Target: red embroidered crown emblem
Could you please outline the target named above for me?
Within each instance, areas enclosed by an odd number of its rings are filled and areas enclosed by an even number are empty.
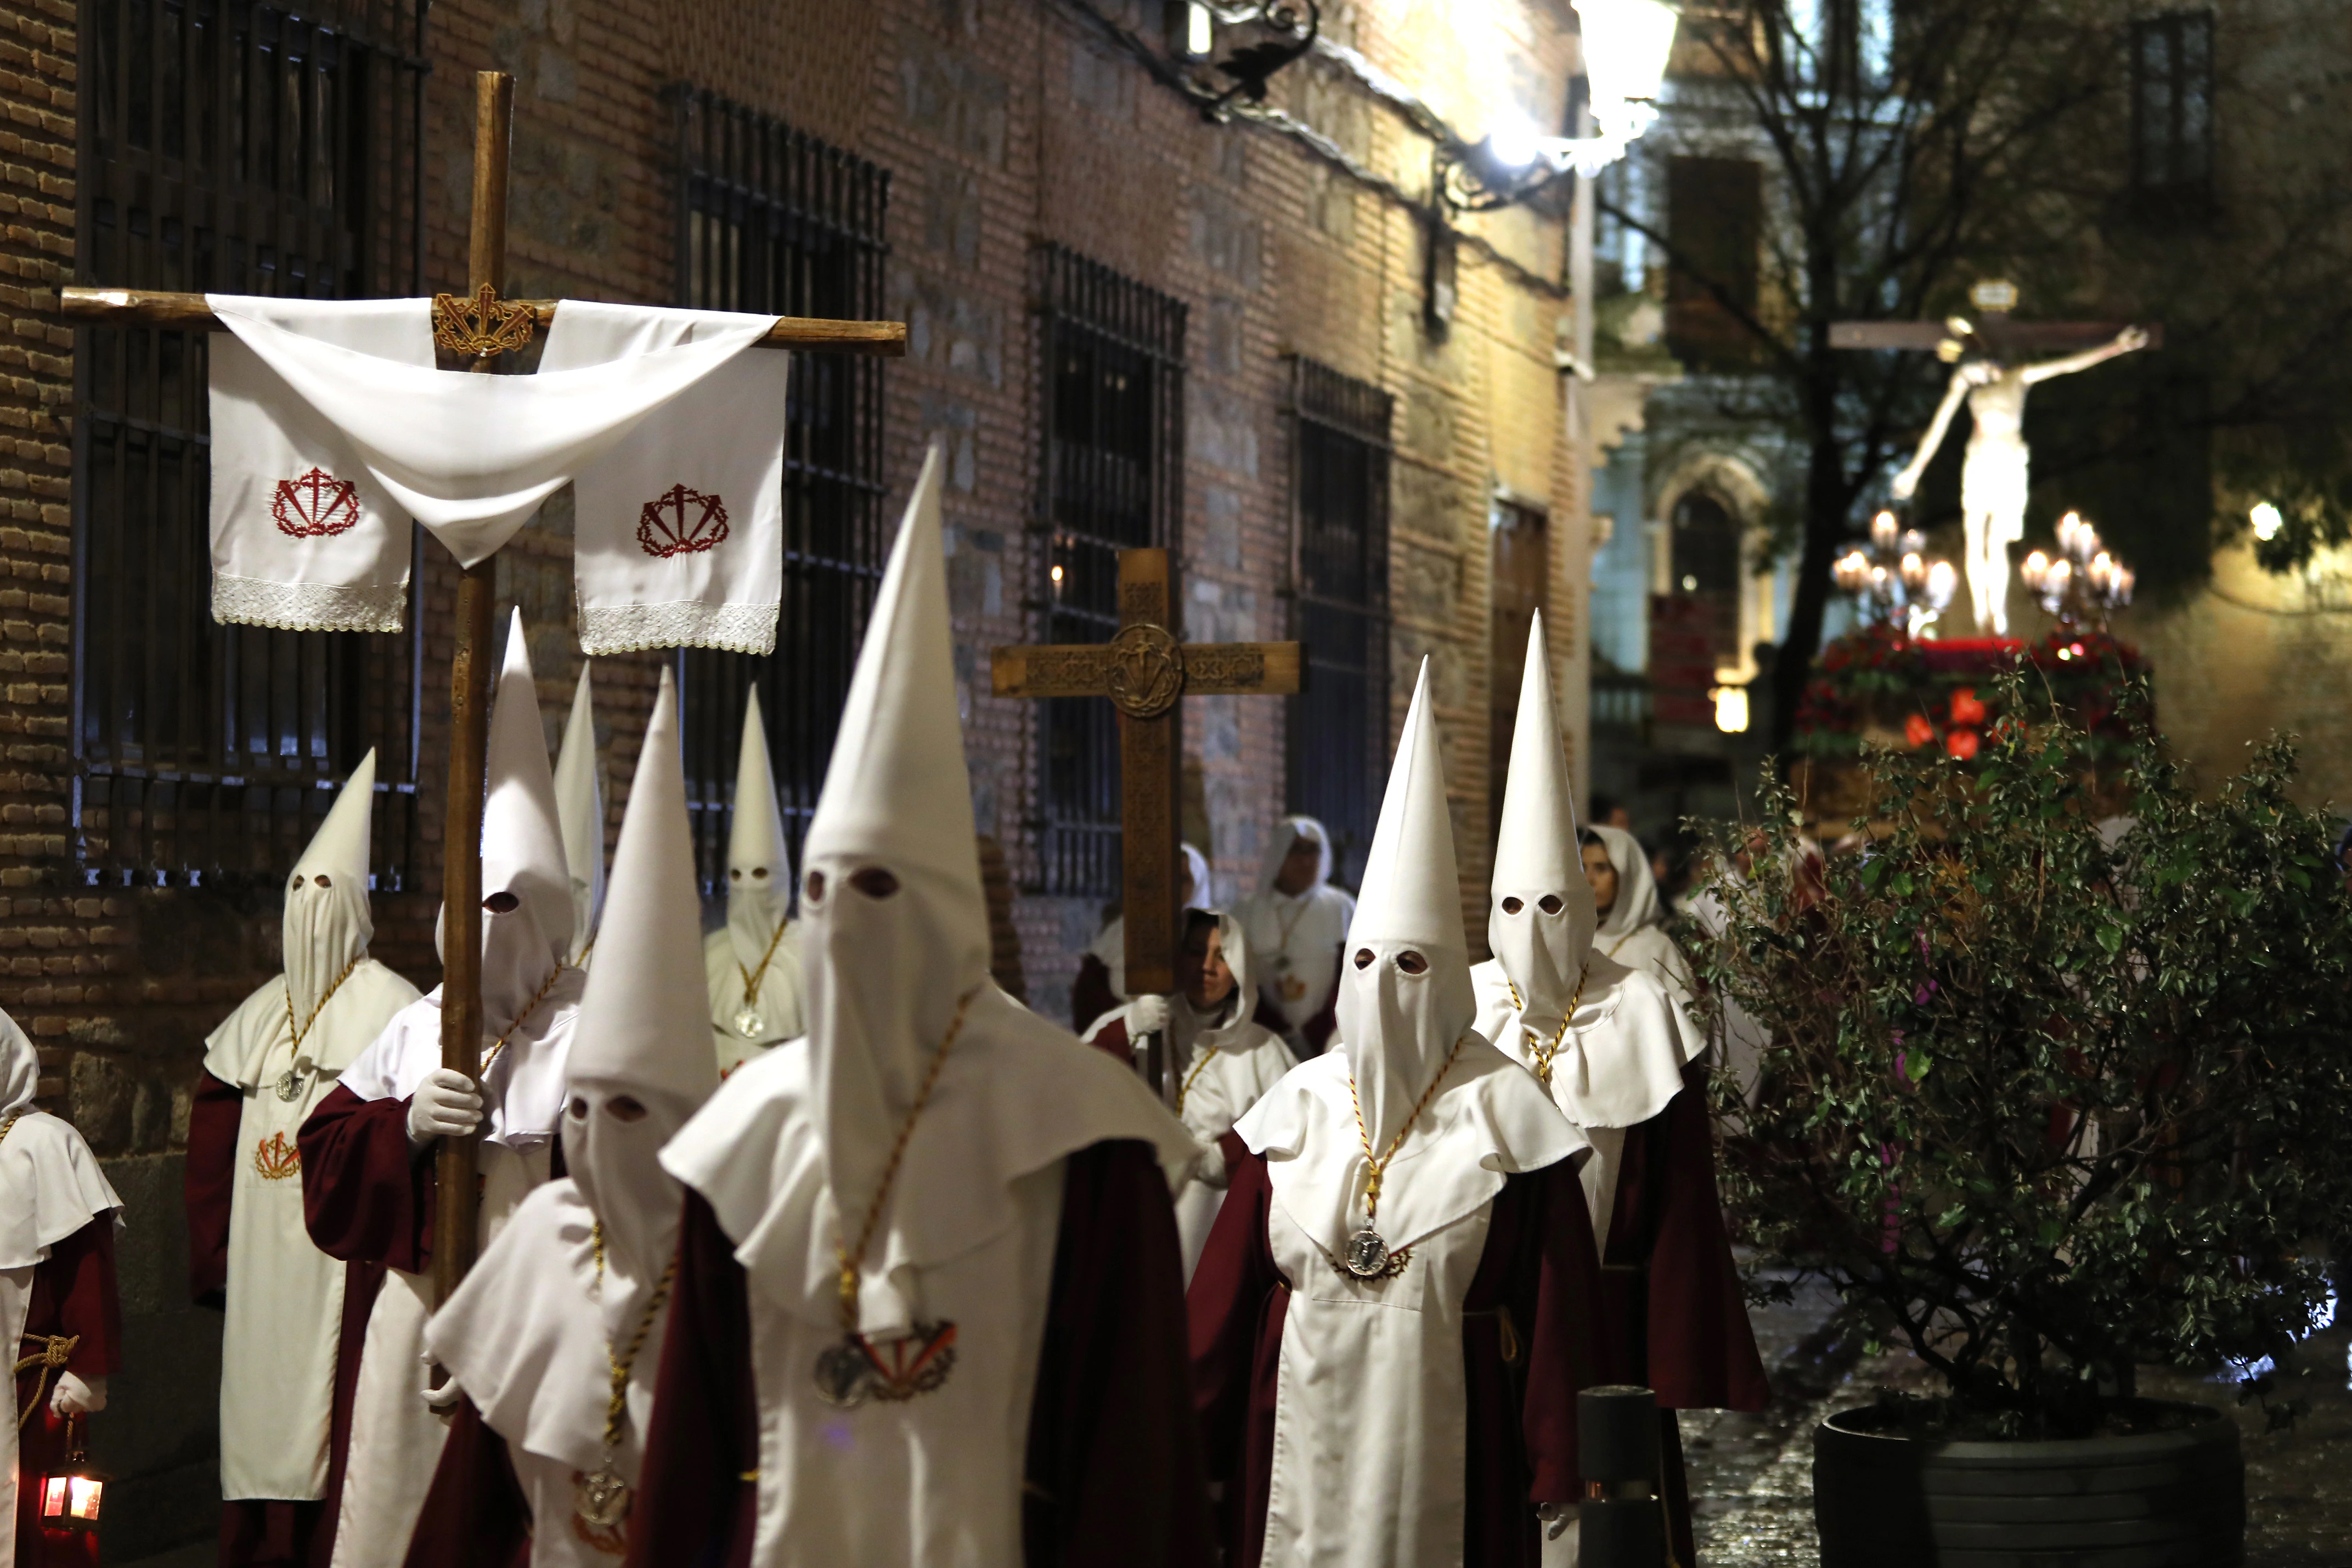
[[[299,538],[339,535],[360,521],[361,512],[354,482],[338,479],[317,467],[298,478],[278,481],[271,508],[273,520],[283,533]]]
[[[728,515],[720,497],[704,494],[679,484],[643,506],[636,535],[642,548],[650,556],[660,558],[710,550],[729,537]]]
[[[301,1168],[298,1146],[289,1142],[283,1131],[278,1131],[257,1146],[254,1160],[255,1172],[264,1180],[276,1181],[298,1176]]]

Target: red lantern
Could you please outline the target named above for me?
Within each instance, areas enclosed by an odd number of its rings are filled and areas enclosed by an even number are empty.
[[[1988,715],[1987,706],[1975,694],[1972,688],[1963,688],[1953,692],[1949,701],[1949,713],[1952,722],[1958,725],[1972,726],[1983,724]]]
[[[1951,757],[1963,761],[1971,760],[1979,753],[1980,738],[1976,731],[1966,729],[1955,729],[1946,736],[1946,750]]]
[[[81,1436],[80,1416],[68,1417],[66,1468],[45,1475],[40,1481],[40,1522],[43,1529],[95,1534],[98,1530],[105,1484],[110,1478],[90,1466]]]

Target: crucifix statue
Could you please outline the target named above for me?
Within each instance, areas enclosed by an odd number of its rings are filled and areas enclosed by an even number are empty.
[[[450,731],[443,877],[444,955],[441,1064],[479,1082],[481,1068],[481,860],[497,557],[495,552],[462,570],[457,587],[449,710]],[[503,72],[478,72],[467,296],[437,295],[433,304],[436,346],[482,374],[493,371],[499,356],[524,348],[556,312],[554,301],[501,299],[506,279],[506,231],[514,78]],[[481,1129],[472,1135],[439,1140],[432,1262],[437,1298],[446,1300],[475,1259],[478,1215],[476,1150]],[[220,327],[204,294],[68,287],[60,291],[60,313],[79,323],[195,328]],[[761,342],[764,346],[898,356],[906,353],[904,323],[779,318]]]
[[[1171,632],[1171,564],[1166,549],[1122,550],[1118,576],[1120,631],[1107,644],[1002,647],[992,652],[993,694],[1030,698],[1108,697],[1118,710],[1120,750],[1122,871],[1127,988],[1131,994],[1161,994],[1176,989],[1176,954],[1181,936],[1178,903],[1181,697],[1232,694],[1286,695],[1300,690],[1302,645],[1287,642],[1187,645]],[[1147,1045],[1146,1076],[1165,1099],[1174,1096],[1161,1041],[1155,1035]]]
[[[1942,400],[1912,460],[1895,477],[1890,488],[1896,500],[1908,500],[1963,404],[1973,418],[1962,471],[1964,563],[1977,628],[2000,637],[2008,635],[2009,546],[2022,539],[2030,481],[2030,450],[2021,429],[2027,394],[2038,383],[2090,368],[2109,359],[2161,342],[2161,329],[2082,322],[2017,323],[2008,319],[2018,291],[2007,282],[1985,281],[1970,290],[1980,319],[1952,318],[1942,323],[1877,321],[1832,323],[1831,346],[1850,349],[1931,349],[1955,368]],[[2073,349],[2053,358],[2023,362],[2026,352]]]

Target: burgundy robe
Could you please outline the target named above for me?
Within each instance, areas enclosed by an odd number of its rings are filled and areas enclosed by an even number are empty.
[[[1769,1394],[1717,1198],[1705,1067],[1686,1068],[1684,1087],[1661,1112],[1626,1132],[1601,1274],[1614,1342],[1624,1358],[1618,1379],[1654,1389],[1660,1407],[1662,1484],[1679,1563],[1695,1563],[1688,1494],[1675,1411],[1684,1408],[1764,1409]]]
[[[408,1568],[523,1568],[530,1563],[533,1524],[526,1496],[513,1468],[505,1440],[485,1424],[471,1398],[460,1397],[455,1405],[450,1429],[404,1563]],[[566,1521],[551,1521],[550,1529],[567,1528]]]
[[[346,1279],[331,1421],[329,1473],[309,1552],[310,1568],[328,1568],[349,1455],[354,1401],[366,1327],[388,1267],[416,1274],[428,1268],[436,1163],[429,1152],[415,1152],[407,1136],[408,1099],[364,1100],[340,1083],[315,1108],[298,1133],[307,1230],[322,1251],[346,1262]]]
[[[1463,1307],[1466,1418],[1464,1563],[1477,1568],[1538,1568],[1542,1555],[1537,1505],[1575,1502],[1582,1494],[1577,1459],[1577,1392],[1603,1381],[1603,1369],[1615,1359],[1603,1340],[1598,1266],[1583,1193],[1570,1161],[1508,1177],[1493,1202],[1491,1228]],[[1189,1295],[1193,1395],[1207,1444],[1210,1479],[1223,1486],[1222,1533],[1226,1568],[1256,1568],[1263,1558],[1275,1432],[1278,1365],[1290,1289],[1273,1258],[1268,1228],[1273,1193],[1265,1160],[1227,1137],[1231,1177],[1226,1198],[1192,1279]]]
[[[225,1309],[232,1198],[236,1176],[236,1151],[245,1100],[239,1088],[202,1071],[192,1102],[183,1192],[190,1240],[190,1289],[196,1305]],[[267,1565],[291,1564],[327,1561],[317,1542],[322,1521],[331,1518],[323,1500],[224,1500],[218,1535],[220,1568],[263,1568]]]
[[[121,1329],[114,1257],[115,1214],[111,1211],[92,1217],[83,1226],[52,1247],[49,1257],[33,1268],[24,1334],[78,1338],[64,1369],[86,1380],[111,1375],[121,1365]],[[17,1568],[96,1568],[99,1535],[41,1530],[39,1478],[62,1465],[68,1453],[67,1421],[52,1413],[47,1402],[56,1386],[57,1371],[36,1368],[15,1375],[13,1401],[5,1418],[15,1420],[39,1388],[39,1403],[19,1431],[19,1476],[15,1548]],[[9,1355],[11,1365],[37,1348],[27,1342]]]
[[[1079,969],[1072,988],[1072,1029],[1082,1036],[1094,1021],[1124,1001],[1111,987],[1109,970],[1101,960],[1090,952],[1082,956]]]
[[[1068,1156],[1047,1315],[1031,1411],[1024,1500],[1024,1568],[1213,1568],[1215,1537],[1186,1382],[1182,1284],[1177,1233],[1164,1175],[1146,1144],[1115,1140]],[[676,1292],[667,1331],[640,1489],[631,1518],[627,1568],[742,1568],[751,1561],[759,1450],[748,1279],[708,1204],[688,1194]]]

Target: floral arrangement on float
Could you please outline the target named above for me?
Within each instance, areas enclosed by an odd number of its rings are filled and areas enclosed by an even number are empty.
[[[2019,568],[2023,585],[2057,621],[2051,632],[2033,643],[2002,637],[1940,638],[1933,631],[1951,591],[1936,574],[1947,563],[1924,562],[1917,533],[1895,534],[1892,514],[1881,513],[1872,531],[1877,554],[1900,557],[1892,568],[1857,549],[1835,564],[1836,582],[1863,607],[1865,624],[1826,647],[1799,707],[1792,736],[1798,791],[1817,814],[1832,816],[1864,808],[1871,798],[1856,763],[1867,746],[1939,753],[1963,763],[1973,763],[2004,723],[2061,721],[2075,739],[2075,761],[2095,776],[2111,772],[2129,750],[2133,736],[2122,715],[2123,693],[2149,688],[2151,670],[2139,651],[2107,630],[2106,613],[2130,602],[2134,574],[2106,550],[2092,525],[2070,512],[2058,524],[2058,555],[2033,551]],[[2002,695],[2002,677],[2023,674],[2014,702]]]

